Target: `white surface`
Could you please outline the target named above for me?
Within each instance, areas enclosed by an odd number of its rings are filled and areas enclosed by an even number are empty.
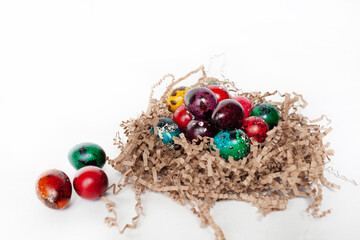
[[[75,144],[85,141],[95,142],[103,146],[110,157],[115,157],[119,152],[111,143],[120,121],[135,117],[145,108],[150,86],[169,71],[179,77],[202,64],[208,64],[210,56],[224,52],[226,56],[225,74],[246,91],[295,91],[303,94],[310,105],[304,112],[313,119],[325,113],[333,120],[334,131],[326,138],[337,152],[331,164],[343,174],[360,181],[359,138],[360,134],[358,97],[360,74],[360,2],[347,0],[331,1],[193,1],[115,1],[93,0],[33,1],[1,0],[0,5],[0,150],[1,162],[0,239],[132,239],[214,239],[211,228],[200,229],[199,221],[188,209],[180,206],[161,194],[147,193],[143,196],[143,205],[146,216],[141,218],[137,229],[128,231],[120,237],[115,229],[110,229],[102,222],[107,213],[101,201],[93,202],[80,199],[74,192],[70,207],[63,211],[55,211],[44,207],[36,197],[34,189],[35,180],[40,173],[50,168],[57,168],[64,171],[72,178],[76,172],[67,161],[67,152]],[[343,186],[339,191],[324,189],[323,209],[333,208],[333,213],[323,219],[313,219],[304,212],[309,201],[305,199],[291,200],[286,211],[272,213],[262,218],[255,208],[246,203],[233,201],[219,202],[212,210],[213,217],[222,228],[228,240],[247,239],[307,239],[358,239],[360,232],[359,213],[360,188],[341,181],[326,173],[329,179]],[[134,214],[133,193],[127,188],[117,197],[120,224],[127,223]],[[118,174],[107,166],[105,170],[114,182],[119,178]]]

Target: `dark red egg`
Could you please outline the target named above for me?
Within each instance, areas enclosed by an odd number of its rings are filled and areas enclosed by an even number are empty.
[[[255,138],[257,142],[261,143],[264,142],[267,136],[267,132],[269,129],[267,123],[260,117],[255,116],[251,116],[251,117],[245,119],[242,126],[242,130],[246,133],[249,138],[251,138],[251,137]]]
[[[241,126],[244,118],[244,110],[242,106],[236,100],[230,99],[225,99],[219,103],[213,112],[211,119],[214,124],[218,127],[222,129],[225,129],[236,128],[240,129]]]
[[[251,101],[247,98],[242,96],[236,96],[231,99],[233,99],[237,101],[241,104],[243,108],[245,113],[244,118],[245,119],[249,117],[252,109],[252,105]]]
[[[93,200],[98,199],[103,196],[107,189],[108,185],[108,180],[107,176],[103,170],[97,167],[93,166],[87,166],[80,169],[77,173],[73,181],[74,188],[78,195],[84,199]]]
[[[38,197],[44,205],[50,208],[56,209],[60,209],[64,208],[69,204],[72,193],[72,187],[71,182],[68,176],[63,172],[59,170],[53,169],[45,172],[40,175],[36,183],[36,192]]]
[[[203,87],[195,87],[187,91],[184,97],[184,101],[185,105],[190,112],[196,117],[201,118],[207,118],[211,117],[211,115],[217,104],[217,100],[215,95],[210,89]]]
[[[191,121],[190,121],[186,129],[185,134],[188,140],[190,140],[197,139],[199,136],[204,137],[213,137],[218,133],[219,129],[216,127],[210,122],[206,120],[202,119],[195,119]]]
[[[220,85],[208,85],[207,88],[211,90],[215,95],[218,103],[223,100],[231,98],[231,97],[227,89]]]
[[[183,103],[182,105],[178,107],[175,111],[173,115],[173,119],[178,125],[181,131],[184,132],[189,122],[194,119],[194,117],[186,107]]]

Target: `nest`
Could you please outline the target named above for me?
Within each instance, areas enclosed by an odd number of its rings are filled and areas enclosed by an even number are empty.
[[[121,154],[114,159],[108,161],[113,168],[122,173],[122,177],[117,184],[110,186],[114,194],[119,193],[124,186],[131,186],[135,192],[137,203],[135,207],[137,215],[132,219],[132,223],[120,228],[117,222],[115,203],[107,198],[103,198],[107,203],[107,209],[115,215],[104,220],[111,226],[117,226],[122,234],[128,228],[136,228],[136,221],[142,212],[141,201],[141,195],[147,190],[163,193],[180,204],[189,206],[192,212],[200,218],[202,227],[210,225],[214,230],[215,239],[225,239],[225,236],[210,214],[210,209],[217,201],[233,199],[249,202],[265,215],[271,212],[286,209],[289,200],[296,197],[309,197],[312,201],[306,211],[314,217],[323,217],[331,210],[321,211],[319,207],[322,201],[322,186],[328,186],[334,188],[340,188],[324,178],[324,166],[334,152],[328,149],[328,144],[323,144],[323,139],[332,129],[316,124],[325,117],[314,120],[310,120],[298,112],[299,108],[304,108],[307,104],[301,95],[295,93],[257,92],[241,93],[232,82],[227,80],[223,81],[208,77],[203,66],[177,80],[171,75],[167,75],[152,87],[148,109],[137,118],[122,122],[121,125],[127,138],[125,144],[118,134],[114,142],[121,150]],[[214,81],[223,82],[234,95],[241,95],[250,99],[253,105],[266,102],[273,104],[278,108],[281,117],[278,125],[268,132],[268,136],[264,143],[258,144],[253,138],[250,153],[244,158],[235,162],[231,157],[227,162],[219,156],[219,151],[211,151],[210,147],[213,143],[213,139],[205,137],[197,144],[187,141],[184,134],[174,139],[175,145],[171,147],[165,145],[150,131],[151,127],[156,125],[160,117],[172,117],[172,113],[167,110],[166,99],[173,87],[195,73],[202,73],[202,77],[191,87],[201,86]],[[154,89],[170,77],[172,81],[160,99],[153,99]],[[275,95],[282,100],[277,102],[268,100],[268,98]]]

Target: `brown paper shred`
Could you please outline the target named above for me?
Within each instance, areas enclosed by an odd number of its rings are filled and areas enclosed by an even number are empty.
[[[124,186],[130,186],[134,189],[137,202],[135,207],[137,215],[132,219],[131,223],[122,228],[117,225],[117,216],[114,209],[115,203],[105,198],[107,210],[114,215],[104,220],[111,226],[117,226],[122,234],[128,228],[134,228],[142,210],[141,205],[141,196],[146,189],[156,192],[160,192],[182,205],[188,205],[193,213],[198,216],[203,227],[210,226],[214,231],[215,239],[224,240],[225,236],[210,214],[210,209],[217,201],[234,199],[248,202],[257,207],[262,214],[266,215],[274,211],[286,209],[289,199],[302,196],[313,200],[306,210],[314,217],[324,217],[330,210],[321,211],[320,207],[322,200],[322,187],[340,188],[337,184],[330,183],[324,176],[324,170],[335,171],[331,167],[325,168],[325,164],[330,160],[329,156],[333,154],[333,150],[328,149],[329,144],[323,144],[323,139],[332,129],[319,124],[323,119],[330,121],[324,114],[318,119],[310,120],[298,112],[299,108],[303,108],[308,104],[300,94],[295,93],[265,92],[243,92],[227,79],[222,81],[207,76],[203,65],[183,77],[176,80],[174,76],[170,74],[166,75],[151,88],[148,110],[136,119],[124,121],[120,124],[126,137],[126,141],[117,133],[114,140],[121,152],[116,158],[108,161],[111,166],[123,175],[119,182],[109,187],[114,194],[118,194]],[[174,139],[175,144],[171,146],[165,145],[156,138],[156,128],[154,133],[150,132],[151,126],[156,125],[160,117],[172,117],[172,113],[167,110],[166,99],[170,91],[182,81],[193,75],[199,73],[203,75],[191,87],[205,85],[210,82],[215,81],[222,82],[233,93],[248,97],[254,105],[264,102],[272,103],[279,109],[281,116],[279,124],[269,132],[267,138],[264,143],[258,144],[253,138],[249,156],[235,162],[231,157],[228,162],[221,158],[218,151],[210,150],[214,144],[212,139],[205,137],[199,142],[188,142],[183,134]],[[168,79],[171,81],[160,99],[153,98],[154,90]],[[275,96],[283,100],[272,101],[268,98]],[[337,176],[346,179],[338,173]]]
[[[141,196],[144,192],[144,188],[141,186],[137,185],[133,185],[133,189],[135,193],[136,204],[135,207],[136,214],[131,220],[131,224],[127,224],[123,227],[121,228],[117,222],[118,217],[117,212],[113,209],[116,207],[116,203],[109,199],[104,196],[100,199],[106,203],[106,207],[108,211],[109,212],[113,214],[113,217],[106,217],[104,221],[110,227],[115,226],[118,228],[120,234],[123,234],[127,228],[136,228],[136,222],[137,220],[143,212],[143,209],[141,205]]]
[[[347,182],[351,183],[356,186],[360,186],[359,185],[354,179],[350,179],[345,176],[340,174],[338,170],[335,170],[332,166],[328,166],[327,168],[326,166],[326,170],[334,175],[339,178]],[[327,182],[327,180],[326,179],[322,179],[322,181]],[[339,187],[340,189],[340,187],[336,185],[338,189]],[[324,185],[328,185],[329,184],[324,184]],[[330,184],[332,183],[328,183]]]

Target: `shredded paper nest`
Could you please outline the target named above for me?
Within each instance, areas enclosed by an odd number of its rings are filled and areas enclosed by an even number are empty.
[[[138,118],[122,122],[121,126],[127,139],[125,144],[118,134],[114,142],[120,148],[121,152],[115,159],[109,160],[110,165],[121,173],[122,177],[118,183],[111,186],[114,194],[119,193],[124,186],[131,186],[135,192],[137,203],[135,207],[137,215],[132,219],[132,223],[122,227],[118,225],[114,202],[104,197],[108,210],[115,215],[104,220],[110,225],[118,227],[122,234],[126,228],[135,228],[137,220],[142,212],[141,201],[141,195],[147,190],[163,193],[182,205],[188,205],[193,213],[199,217],[202,227],[209,225],[214,229],[215,239],[225,239],[225,236],[210,214],[210,209],[217,201],[232,199],[248,202],[257,207],[264,216],[272,211],[285,210],[289,200],[300,195],[313,199],[307,210],[313,217],[323,217],[331,210],[321,211],[319,207],[322,201],[322,187],[327,186],[335,188],[340,187],[330,182],[324,177],[324,166],[334,152],[328,149],[328,144],[323,144],[323,139],[332,129],[316,124],[325,117],[314,120],[310,120],[298,112],[298,108],[304,108],[307,104],[300,94],[292,93],[281,94],[277,91],[270,93],[253,92],[241,93],[232,82],[207,77],[203,66],[177,80],[169,74],[155,84],[151,91],[148,110]],[[199,144],[189,142],[182,133],[180,138],[174,138],[175,145],[171,147],[162,143],[161,139],[156,139],[156,127],[155,134],[150,132],[151,126],[156,126],[160,117],[172,117],[172,113],[167,110],[166,99],[170,91],[179,83],[195,73],[201,73],[202,77],[191,87],[202,86],[214,81],[222,82],[235,95],[241,95],[250,99],[253,105],[266,102],[273,104],[278,108],[281,117],[278,125],[268,132],[268,136],[264,143],[258,144],[253,138],[250,153],[244,158],[236,162],[230,158],[228,162],[219,156],[219,151],[211,151],[209,146],[213,144],[213,139],[205,137]],[[153,99],[154,89],[169,78],[173,79],[160,99]],[[275,95],[283,100],[275,102],[268,99]]]

